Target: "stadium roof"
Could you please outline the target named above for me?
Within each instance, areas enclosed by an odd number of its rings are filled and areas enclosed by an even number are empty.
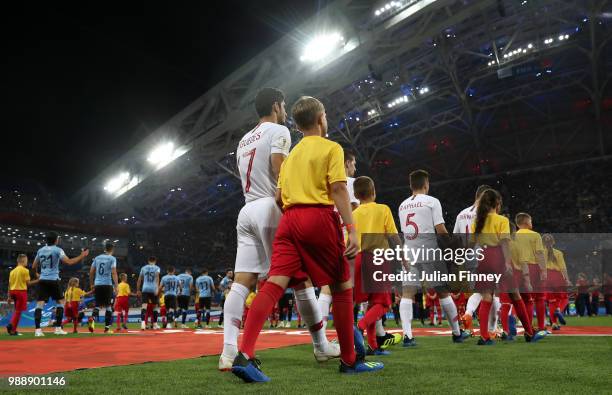
[[[362,174],[375,174],[381,189],[398,187],[398,172],[415,165],[426,169],[443,179],[503,170],[510,166],[526,166],[606,154],[612,141],[603,134],[602,108],[591,104],[602,102],[611,89],[605,77],[612,65],[603,55],[610,46],[610,33],[602,13],[603,2],[562,1],[434,0],[406,0],[375,3],[367,0],[338,0],[238,69],[159,128],[78,192],[74,202],[95,212],[121,212],[145,221],[169,218],[200,218],[235,209],[243,203],[233,152],[240,137],[257,122],[252,103],[257,90],[265,85],[283,88],[289,104],[305,93],[322,99],[327,108],[331,138],[355,149]],[[317,62],[306,61],[320,56]]]

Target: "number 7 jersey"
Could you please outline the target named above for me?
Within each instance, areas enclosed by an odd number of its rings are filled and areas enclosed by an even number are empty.
[[[291,137],[288,129],[284,126],[269,122],[265,122],[260,124],[248,133],[240,140],[236,153],[237,166],[239,171],[245,200],[246,203],[260,198],[269,197],[274,197],[276,192],[277,181],[274,176],[270,159],[271,154],[278,153],[287,156],[291,145]]]
[[[399,207],[399,217],[401,228],[405,241],[405,245],[409,248],[418,248],[422,247],[429,248],[436,248],[437,244],[435,226],[444,223],[441,205],[438,199],[428,195],[418,194],[410,197],[402,202]]]

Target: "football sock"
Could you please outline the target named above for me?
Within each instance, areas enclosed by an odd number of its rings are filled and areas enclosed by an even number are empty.
[[[509,334],[509,317],[511,308],[511,304],[506,302],[504,302],[501,307],[500,312],[500,318],[503,331],[507,334]]]
[[[210,311],[208,310],[206,310],[205,318],[206,320],[206,325],[209,325],[210,321]]]
[[[450,326],[454,335],[460,335],[459,319],[456,306],[451,296],[449,295],[446,297],[440,299],[440,305],[446,315]]]
[[[146,320],[146,309],[142,308],[141,311],[141,322],[145,322]]]
[[[489,301],[481,300],[478,314],[479,318],[480,335],[483,339],[488,340],[490,339],[488,328],[489,322],[488,320],[492,303],[493,302]]]
[[[386,333],[381,319],[380,319],[376,321],[376,336],[385,336]]]
[[[224,326],[224,341],[222,354],[227,357],[234,358],[238,353],[237,344],[245,302],[249,293],[249,289],[241,284],[234,282],[232,285],[224,304],[223,310],[224,314],[227,318],[227,322]]]
[[[408,298],[401,298],[400,305],[400,316],[402,324],[403,334],[411,339],[413,338],[412,331],[413,306],[413,300]]]
[[[152,323],[155,324],[158,322],[159,311],[156,309],[154,309],[152,315]]]
[[[549,314],[552,325],[557,323],[557,318],[555,314],[559,306],[559,303],[557,299],[551,299],[553,300],[549,300]]]
[[[482,295],[479,293],[473,293],[468,299],[466,306],[466,314],[473,315],[476,310],[482,299]]]
[[[545,320],[546,316],[546,312],[544,295],[539,293],[536,297],[535,303],[537,320],[538,324],[538,330],[545,330],[546,328],[546,322]]]
[[[199,310],[196,315],[197,317],[197,324],[200,325],[201,323],[201,314],[202,316],[201,310]]]
[[[99,310],[97,307],[93,309],[92,315],[93,319],[97,322],[99,318]]]
[[[40,329],[42,314],[42,309],[38,307],[35,310],[35,315],[34,313],[35,319],[35,327],[36,329]]]
[[[171,323],[171,325],[174,321],[174,311],[173,309],[169,309],[167,316],[168,323]]]
[[[379,304],[375,304],[369,308],[363,318],[359,321],[358,326],[361,331],[367,330],[367,339],[368,343],[372,349],[378,349],[376,338],[376,323],[379,317],[384,313],[385,309],[383,305]]]
[[[316,298],[315,292],[313,287],[309,287],[301,290],[295,290],[295,295],[297,308],[306,325],[310,332],[315,349],[324,349],[328,342],[325,331],[325,327],[320,308]]]
[[[105,314],[105,328],[110,328],[110,327],[112,324],[112,310],[109,308],[107,308]]]
[[[117,325],[117,329],[120,329],[122,320],[122,315],[124,315],[120,312],[117,312],[116,315],[117,316],[116,321]]]
[[[327,294],[322,293],[319,295],[318,302],[319,308],[321,312],[322,318],[325,323],[329,320],[328,319],[330,311],[330,307],[332,299],[332,296]]]
[[[512,305],[517,315],[523,326],[525,331],[528,335],[532,336],[534,333],[531,321],[531,317],[529,316],[523,299],[519,298],[518,300],[513,300]]]
[[[185,324],[186,322],[187,315],[187,311],[183,311],[182,314],[182,324]]]
[[[10,323],[12,327],[12,329],[15,333],[17,331],[17,327],[19,323],[22,312],[19,310],[15,310],[14,312]]]
[[[64,308],[61,306],[57,306],[56,309],[56,317],[55,326],[57,327],[61,327],[62,319],[63,321]]]
[[[259,334],[267,318],[271,313],[275,305],[284,293],[284,289],[280,286],[268,280],[259,291],[253,301],[250,308],[249,314],[244,327],[244,333],[240,347],[240,351],[247,355],[249,359],[255,356],[254,348]]]
[[[353,305],[353,288],[349,288],[345,290],[333,293],[332,298],[332,302],[334,306],[334,324],[338,337],[341,353],[341,358],[344,363],[350,366],[354,365],[356,359],[356,355],[354,345],[354,334]]]
[[[526,310],[527,313],[531,320],[533,320],[534,310],[534,303],[533,296],[530,294],[521,294],[521,296],[525,295],[524,299],[524,303]]]

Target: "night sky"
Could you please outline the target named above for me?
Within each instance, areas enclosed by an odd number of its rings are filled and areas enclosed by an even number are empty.
[[[175,5],[157,8],[151,3],[141,3],[140,7],[124,5],[43,7],[32,4],[20,9],[5,10],[0,20],[3,40],[2,72],[2,131],[0,184],[10,186],[25,180],[35,180],[62,197],[67,197],[164,122],[233,71],[316,12],[324,3],[312,0],[290,1],[243,1],[198,1],[197,6]]]

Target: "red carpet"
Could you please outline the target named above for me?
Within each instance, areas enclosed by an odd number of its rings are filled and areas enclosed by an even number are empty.
[[[176,330],[149,332],[131,331],[130,333],[111,336],[92,336],[88,333],[83,333],[79,337],[67,338],[57,338],[49,332],[44,339],[12,340],[0,341],[0,376],[43,374],[80,369],[133,364],[155,361],[167,361],[219,354],[222,347],[222,331],[208,330],[195,332],[191,330]],[[257,343],[258,350],[310,343],[310,336],[306,330],[264,330]],[[612,327],[563,327],[562,331],[554,333],[554,336],[612,336]],[[446,327],[412,329],[416,337],[423,336],[450,335],[450,331]],[[335,338],[335,331],[328,330],[328,338]],[[400,328],[388,331],[394,333],[401,332]]]

